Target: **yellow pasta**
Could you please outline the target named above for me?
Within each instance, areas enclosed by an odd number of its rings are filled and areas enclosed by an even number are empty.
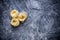
[[[13,18],[11,21],[11,25],[15,27],[19,25],[20,24],[18,20],[19,19]]]
[[[26,12],[21,12],[18,17],[19,17],[19,21],[24,22],[26,20],[27,16]]]
[[[11,11],[10,14],[12,18],[11,22],[10,22],[12,26],[16,27],[19,26],[20,22],[24,22],[25,21],[27,17],[27,13],[23,11],[24,12],[20,12],[20,15],[18,11],[18,10],[15,9]]]
[[[11,17],[14,17],[12,18],[17,17],[19,12],[18,11],[14,9],[14,11],[13,9],[10,13]]]

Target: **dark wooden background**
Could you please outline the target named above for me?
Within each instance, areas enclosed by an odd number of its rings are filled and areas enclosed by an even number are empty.
[[[0,0],[0,40],[60,40],[60,0]],[[24,11],[26,11],[28,15],[28,16],[27,20],[16,28],[13,28],[10,24],[11,16],[10,15],[10,11],[14,9],[17,9],[19,12]]]

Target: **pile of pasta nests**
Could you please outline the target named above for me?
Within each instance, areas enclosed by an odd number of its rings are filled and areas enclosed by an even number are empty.
[[[27,13],[25,11],[19,12],[17,12],[19,11],[15,9],[11,11],[10,14],[12,18],[11,22],[10,22],[12,26],[16,27],[20,25],[22,21],[23,23],[25,21],[27,17]]]

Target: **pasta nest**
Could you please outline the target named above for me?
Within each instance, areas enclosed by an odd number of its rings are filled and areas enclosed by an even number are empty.
[[[14,18],[11,20],[11,25],[15,27],[19,25],[20,24],[18,19]]]
[[[17,17],[19,12],[18,11],[14,9],[14,11],[13,9],[10,13],[11,17],[14,17],[12,18]]]
[[[26,12],[21,12],[18,16],[19,21],[24,22],[26,20],[27,16]]]

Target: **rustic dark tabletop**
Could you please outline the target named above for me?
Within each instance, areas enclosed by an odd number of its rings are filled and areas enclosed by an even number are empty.
[[[58,0],[0,0],[0,39],[3,40],[60,40],[60,1]],[[10,11],[14,9],[16,9],[20,12],[23,11],[27,12],[28,17],[25,22],[20,25],[16,28],[13,28],[10,23],[11,20]]]

